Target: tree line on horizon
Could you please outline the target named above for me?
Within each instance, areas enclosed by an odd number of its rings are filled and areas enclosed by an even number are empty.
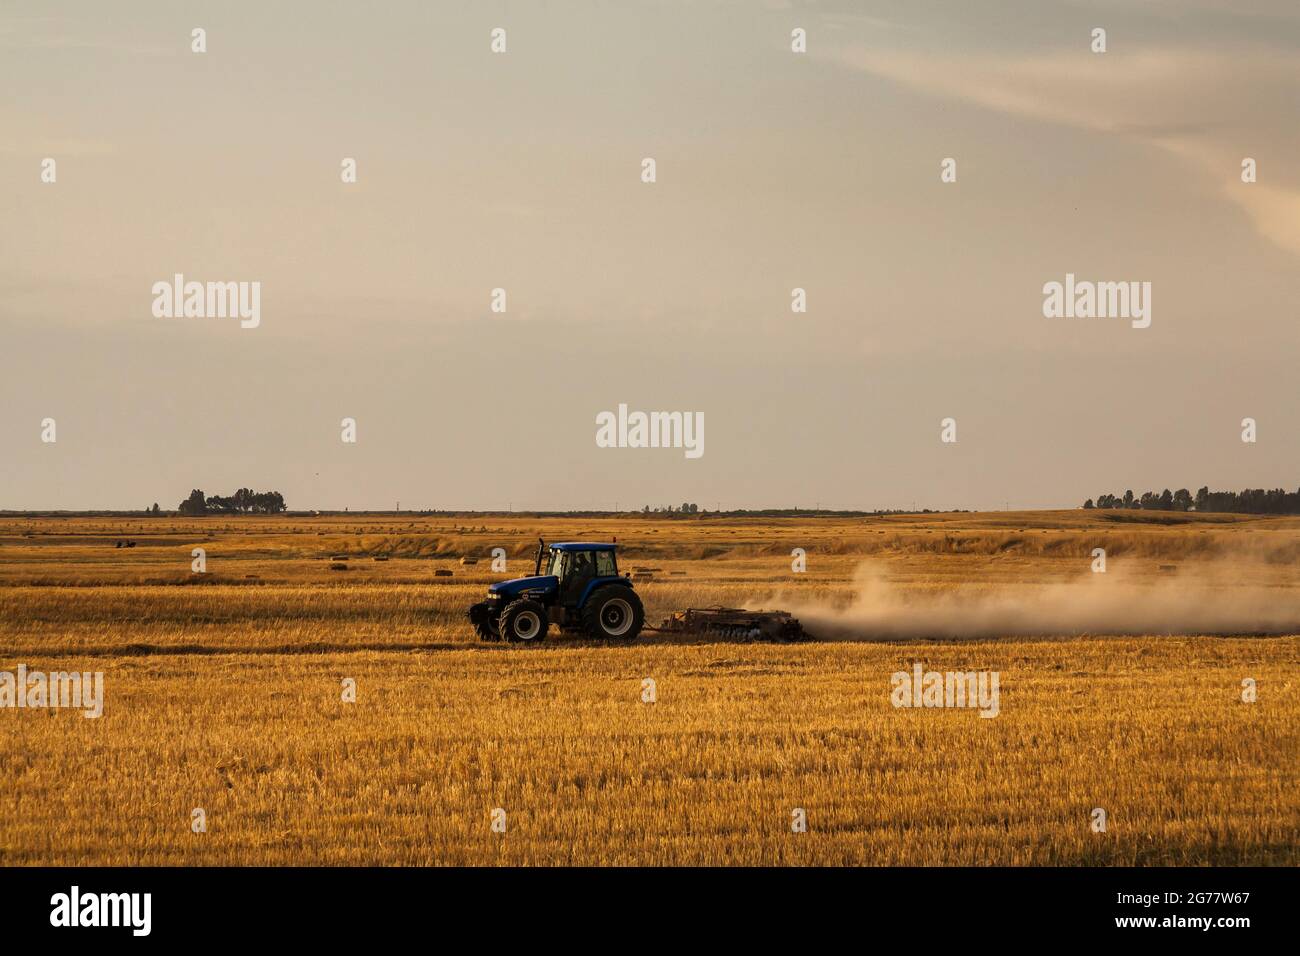
[[[1136,497],[1131,489],[1120,496],[1105,493],[1094,501],[1090,498],[1083,505],[1083,509],[1133,509],[1161,511],[1182,511],[1269,514],[1300,514],[1300,489],[1291,494],[1282,489],[1246,489],[1240,492],[1213,492],[1203,486],[1194,496],[1186,488],[1171,492],[1168,488],[1159,493],[1148,491]]]
[[[206,496],[202,490],[194,489],[186,500],[180,503],[178,510],[182,515],[195,515],[209,513],[255,513],[276,514],[286,511],[286,505],[280,492],[256,492],[247,488],[241,488],[231,496],[225,497],[218,495]]]

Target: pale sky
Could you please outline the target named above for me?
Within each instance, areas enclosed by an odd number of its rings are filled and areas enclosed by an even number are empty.
[[[281,490],[291,508],[553,509],[698,503],[703,507],[1069,507],[1105,491],[1300,486],[1300,6],[1291,0],[741,3],[4,2],[0,30],[0,509],[174,508],[190,491]],[[677,449],[598,449],[595,415],[619,407],[704,413],[706,453],[693,461]],[[261,326],[242,330],[237,319],[154,318],[151,287],[178,272],[195,281],[260,281]],[[1065,278],[1152,283],[1152,323],[1043,317],[1043,286]],[[807,289],[808,313],[791,313],[792,288]],[[357,419],[358,442],[341,442],[341,418]],[[340,182],[343,158],[357,159],[358,183]],[[957,419],[957,443],[939,442],[944,417]],[[507,53],[489,51],[492,28],[507,30]],[[1258,420],[1258,442],[1239,440],[1244,417]],[[939,181],[944,158],[957,159],[957,183]],[[1241,182],[1242,158],[1257,160],[1258,182]],[[207,30],[207,53],[190,52],[193,28]],[[807,54],[790,52],[794,28],[807,30]],[[488,308],[495,287],[507,289],[507,313]],[[1091,52],[1093,27],[1106,29],[1107,53]],[[657,182],[641,182],[642,158],[656,159]],[[56,419],[57,442],[40,441],[44,418]],[[57,182],[40,181],[45,157],[57,161]]]

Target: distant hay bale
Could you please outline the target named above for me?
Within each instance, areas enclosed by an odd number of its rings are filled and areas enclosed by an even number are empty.
[[[340,554],[338,555],[331,555],[329,560],[336,562],[345,562],[349,559],[347,555]]]
[[[342,571],[347,571],[349,566],[345,563],[341,563],[337,562],[335,563],[331,563],[330,568],[331,570]]]
[[[459,559],[459,563],[463,566],[474,565],[478,563],[478,558],[468,556],[464,556]]]
[[[448,569],[435,569],[434,576],[439,577],[449,577],[453,576],[453,572]]]
[[[377,562],[386,562],[390,559],[388,555],[377,555],[372,559]]]

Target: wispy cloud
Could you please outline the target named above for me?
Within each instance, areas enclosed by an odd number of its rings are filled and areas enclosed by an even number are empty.
[[[948,55],[852,50],[835,55],[843,65],[937,97],[967,102],[979,108],[1146,143],[1177,156],[1217,186],[1221,195],[1244,210],[1259,235],[1293,254],[1300,255],[1300,190],[1293,179],[1286,182],[1280,162],[1269,163],[1263,156],[1294,155],[1299,147],[1294,124],[1283,119],[1288,104],[1293,108],[1300,81],[1300,59],[1266,52],[1247,58],[1202,51],[1153,50],[1134,54],[1092,54],[1085,51],[1010,57],[993,54]],[[1259,159],[1263,180],[1250,186],[1240,182],[1241,159],[1247,155]]]

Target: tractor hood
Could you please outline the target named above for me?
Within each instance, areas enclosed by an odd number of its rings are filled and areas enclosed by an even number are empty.
[[[553,590],[558,589],[558,578],[553,575],[544,575],[520,578],[492,584],[488,589],[489,594],[507,598],[515,597],[524,591],[533,590]]]

